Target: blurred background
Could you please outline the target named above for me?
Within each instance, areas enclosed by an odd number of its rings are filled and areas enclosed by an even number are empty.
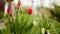
[[[0,34],[60,34],[60,0],[0,0]]]

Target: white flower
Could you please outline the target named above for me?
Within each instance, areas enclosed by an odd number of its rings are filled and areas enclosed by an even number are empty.
[[[45,32],[45,29],[43,27],[41,30],[42,34],[46,33]]]
[[[50,32],[46,32],[49,34],[50,34]]]
[[[33,22],[34,26],[38,25],[37,24],[35,20]]]

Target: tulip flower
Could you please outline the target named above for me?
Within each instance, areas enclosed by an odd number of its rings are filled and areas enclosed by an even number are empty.
[[[28,14],[32,14],[32,9],[31,8],[27,8]]]
[[[12,8],[10,7],[9,6],[7,10],[9,15],[13,14],[12,13]]]
[[[20,7],[21,3],[21,2],[22,1],[18,0],[18,9]]]

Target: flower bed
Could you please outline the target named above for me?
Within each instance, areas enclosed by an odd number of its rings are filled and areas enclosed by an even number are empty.
[[[6,24],[5,28],[1,30],[0,31],[1,34],[59,34],[59,30],[58,32],[60,25],[59,27],[60,23],[59,24],[56,20],[49,18],[43,17],[45,18],[41,17],[37,16],[37,17],[31,14],[21,12],[23,13],[19,14],[18,13],[20,12],[17,12],[15,17],[8,17],[8,22]],[[27,11],[26,10],[26,12],[27,12]]]

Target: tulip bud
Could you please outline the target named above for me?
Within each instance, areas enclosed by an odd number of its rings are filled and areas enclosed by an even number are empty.
[[[42,34],[45,34],[45,28],[42,28],[41,30]]]
[[[47,34],[50,34],[50,32],[47,32]]]
[[[47,30],[47,34],[50,34],[50,30],[48,28]]]

